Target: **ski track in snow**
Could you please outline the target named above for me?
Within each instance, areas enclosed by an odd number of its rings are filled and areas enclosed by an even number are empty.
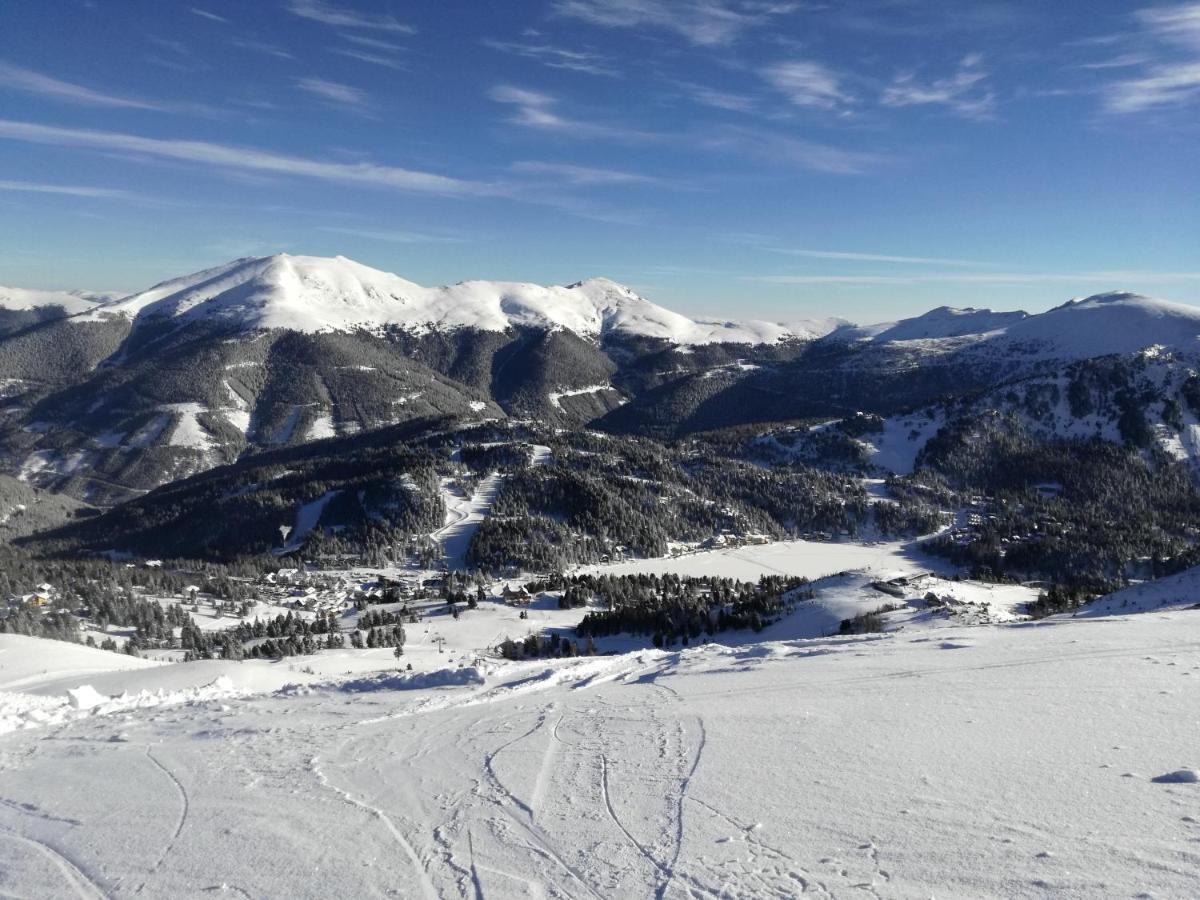
[[[173,833],[167,842],[161,854],[149,873],[149,878],[158,872],[176,844],[186,824],[190,807],[190,803],[187,792],[175,774],[162,763],[153,753],[151,747],[147,746],[145,751],[146,757],[172,784],[179,797],[181,807],[179,817]],[[146,880],[134,891],[134,895],[140,895],[146,886]]]
[[[82,900],[93,900],[97,897],[108,899],[110,895],[97,884],[78,864],[48,843],[4,829],[0,831],[0,839],[7,839],[31,847],[40,855],[51,862],[70,886],[73,893]]]
[[[1200,670],[1200,616],[1187,610],[1118,619],[1079,619],[894,634],[878,639],[829,638],[490,666],[485,681],[414,690],[341,691],[335,687],[93,716],[0,739],[0,860],[12,861],[12,883],[0,872],[0,889],[22,896],[104,896],[107,883],[121,896],[174,897],[190,882],[195,893],[241,895],[561,897],[983,897],[1190,895],[1200,875],[1197,786],[1151,779],[1198,763],[1189,729]],[[106,792],[99,805],[77,795],[80,778]],[[158,667],[122,671],[123,679],[162,676]],[[159,813],[145,815],[147,790]]]

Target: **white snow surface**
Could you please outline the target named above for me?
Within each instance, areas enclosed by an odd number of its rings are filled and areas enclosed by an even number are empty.
[[[1098,617],[1158,611],[1166,608],[1200,606],[1200,567],[1193,567],[1171,576],[1139,584],[1134,584],[1097,599],[1073,615],[1081,617]]]
[[[697,577],[726,577],[746,581],[756,581],[763,575],[787,575],[804,577],[813,580],[844,571],[868,572],[880,577],[935,571],[951,571],[945,561],[921,553],[912,542],[842,543],[804,540],[795,540],[685,553],[676,556],[596,564],[580,567],[578,573],[595,575],[670,574]]]
[[[990,334],[1001,330],[1030,316],[1025,311],[997,312],[989,309],[961,308],[942,306],[915,317],[896,321],[841,328],[831,333],[828,339],[848,342],[868,340],[878,342],[925,340]]]
[[[1021,311],[999,312],[986,309],[940,307],[916,317],[892,322],[836,328],[824,338],[830,341],[910,344],[928,351],[975,346],[984,353],[1054,359],[1080,359],[1111,354],[1136,352],[1155,345],[1193,352],[1200,350],[1200,308],[1128,292],[1117,291],[1072,300],[1047,312],[1031,315]]]
[[[695,320],[666,309],[641,297],[628,288],[602,277],[567,286],[545,287],[526,283],[471,281],[431,289],[342,257],[328,258],[279,254],[260,258],[247,258],[163,283],[93,313],[93,317],[116,314],[137,319],[155,317],[220,320],[245,330],[284,328],[307,333],[393,326],[416,332],[470,327],[488,331],[502,331],[513,326],[532,326],[554,330],[568,330],[593,340],[614,333],[662,338],[682,346],[723,342],[755,344],[773,342],[790,337],[817,337],[836,326],[835,322],[774,323],[757,321],[739,323]]]
[[[4,697],[44,708],[51,724],[0,735],[0,889],[11,896],[48,897],[708,897],[990,898],[1193,897],[1200,875],[1195,683],[1200,676],[1200,615],[1178,611],[1151,615],[701,647],[569,660],[477,665],[412,673],[359,673],[251,693],[242,673],[271,673],[274,684],[308,660],[190,663],[133,670]],[[386,651],[361,651],[382,669]]]
[[[51,291],[0,286],[0,309],[13,310],[28,310],[50,306],[59,306],[69,315],[91,311],[101,305],[109,303],[119,295],[109,293],[82,291]]]

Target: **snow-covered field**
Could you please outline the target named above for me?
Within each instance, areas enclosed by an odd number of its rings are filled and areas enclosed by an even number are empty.
[[[890,574],[953,570],[943,560],[921,553],[912,542],[842,543],[797,540],[686,553],[678,556],[586,566],[579,569],[579,573],[621,575],[643,573],[664,574],[669,573],[695,577],[712,576],[754,581],[763,575],[792,575],[814,579],[852,569],[874,572],[878,577]]]
[[[757,644],[462,668],[440,675],[357,674],[303,687],[187,696],[161,679],[190,665],[127,668],[104,676],[103,693],[164,689],[161,703],[98,709],[0,738],[0,891],[12,896],[266,897],[271,896],[681,897],[814,896],[859,897],[1193,897],[1200,879],[1200,785],[1187,782],[1199,764],[1200,614],[1188,610],[1132,616]],[[55,692],[65,690],[63,670],[79,664],[78,683],[98,683],[94,657],[51,666]],[[205,663],[204,677],[272,664]],[[47,644],[40,659],[78,648]],[[23,682],[21,696],[38,697],[36,680]]]

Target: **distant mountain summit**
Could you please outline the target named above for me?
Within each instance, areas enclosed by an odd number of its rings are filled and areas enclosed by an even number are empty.
[[[629,288],[605,278],[593,278],[563,287],[510,282],[470,281],[432,289],[340,256],[331,258],[278,254],[260,258],[246,258],[165,282],[93,312],[92,317],[123,316],[135,320],[207,321],[240,331],[280,329],[309,333],[395,328],[415,334],[462,329],[499,332],[518,327],[568,331],[594,341],[616,334],[665,340],[678,345],[722,343],[761,344],[794,337],[810,339],[837,327],[838,321],[785,324],[762,322],[716,322],[692,319],[648,301]]]

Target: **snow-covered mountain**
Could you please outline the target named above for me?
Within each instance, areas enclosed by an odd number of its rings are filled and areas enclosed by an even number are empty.
[[[78,290],[72,291],[51,291],[0,286],[0,310],[17,311],[27,311],[50,307],[60,307],[66,314],[71,315],[91,311],[102,305],[110,303],[121,295],[111,292],[98,292]]]
[[[1199,354],[1200,310],[1131,294],[1106,294],[1071,302],[1042,314],[942,307],[913,318],[860,327],[838,319],[781,322],[707,321],[673,312],[608,279],[595,278],[565,286],[479,281],[430,288],[344,258],[278,255],[227,262],[106,303],[104,295],[8,291],[0,308],[0,393],[8,412],[0,422],[0,458],[9,473],[101,502],[127,488],[144,490],[262,450],[416,421],[534,418],[566,428],[591,424],[609,431],[671,436],[744,423],[848,415],[860,410],[887,416],[948,397],[983,394],[1015,379],[1054,374],[1073,361],[1158,347],[1179,360]]]
[[[311,333],[394,327],[416,334],[463,329],[497,332],[519,327],[569,331],[591,340],[616,335],[656,338],[678,345],[699,345],[725,342],[747,344],[770,343],[792,337],[811,339],[836,328],[838,321],[785,324],[756,321],[738,323],[696,320],[664,308],[609,279],[593,278],[563,287],[510,282],[470,281],[431,289],[343,257],[327,258],[280,254],[259,258],[247,258],[162,283],[95,312],[93,316],[121,315],[136,320],[214,321],[238,330],[281,329]]]
[[[841,327],[829,332],[824,341],[876,345],[924,342],[926,349],[958,349],[974,344],[988,352],[1054,359],[1081,359],[1117,353],[1135,352],[1157,345],[1183,351],[1200,350],[1200,308],[1126,292],[1110,292],[1072,300],[1038,315],[1021,311],[999,312],[988,309],[939,307],[921,315],[892,322]]]

